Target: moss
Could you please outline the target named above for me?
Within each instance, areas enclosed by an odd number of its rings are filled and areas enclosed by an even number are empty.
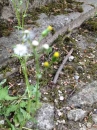
[[[7,72],[11,72],[11,68],[10,67],[6,67],[6,68],[1,71],[3,72],[1,72],[4,76],[5,77]]]
[[[66,2],[71,3],[75,2],[72,0],[66,0]]]
[[[83,10],[82,6],[77,6],[76,8],[78,12],[82,13],[83,11]]]
[[[11,32],[8,28],[9,28],[7,22],[6,24],[6,20],[5,22],[2,18],[0,21],[0,37],[5,36],[9,36]]]
[[[82,28],[86,29],[90,31],[97,31],[97,17],[93,17],[95,18],[91,18],[87,21],[86,21],[82,24]]]
[[[41,13],[44,13],[48,15],[48,16],[53,15],[65,14],[69,13],[69,10],[66,9],[69,8],[75,11],[75,8],[79,5],[81,6],[78,8],[78,12],[82,12],[81,4],[83,4],[81,2],[77,2],[72,0],[68,0],[64,2],[64,0],[60,0],[56,2],[51,1],[53,2],[47,4],[44,6],[38,7],[33,10],[27,13],[31,15],[27,17],[30,17],[33,21],[34,19],[34,21],[38,19],[38,15]]]

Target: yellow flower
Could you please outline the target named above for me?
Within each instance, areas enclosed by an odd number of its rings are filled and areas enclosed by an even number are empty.
[[[45,67],[49,67],[49,62],[45,61],[47,62],[44,62],[43,64]]]
[[[50,31],[52,31],[53,30],[52,26],[49,26],[46,28]]]
[[[60,56],[59,52],[55,52],[53,56],[56,58],[58,58]]]

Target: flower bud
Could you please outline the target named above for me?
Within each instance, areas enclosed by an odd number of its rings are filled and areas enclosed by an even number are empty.
[[[53,30],[52,26],[48,26],[47,30],[50,31],[52,31]]]
[[[43,66],[48,67],[49,67],[49,61],[48,63],[47,61],[43,63]]]
[[[39,42],[35,40],[33,40],[32,43],[33,46],[38,46],[39,44]]]
[[[42,47],[47,50],[49,49],[49,45],[48,44],[44,44]]]
[[[44,37],[48,35],[49,32],[46,28],[42,33],[43,38]]]
[[[53,56],[56,58],[58,58],[60,56],[59,52],[55,52]]]

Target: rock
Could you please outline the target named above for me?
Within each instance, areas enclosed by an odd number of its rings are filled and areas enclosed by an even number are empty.
[[[82,121],[87,114],[87,112],[81,109],[73,109],[75,110],[70,110],[67,114],[68,119],[71,120],[78,121],[78,120]]]
[[[92,114],[92,119],[95,124],[97,124],[97,114]]]
[[[10,17],[14,17],[14,15],[12,11],[11,7],[7,6],[4,6],[2,10],[2,14],[1,14],[3,19],[4,19],[8,20]]]
[[[26,124],[26,127],[29,129],[33,128],[34,124],[32,121],[28,121]]]
[[[36,119],[37,123],[37,128],[40,130],[52,130],[54,127],[54,106],[50,104],[47,103],[43,104],[43,105],[39,111],[38,111]]]
[[[87,122],[87,128],[91,129],[90,128],[92,127],[92,123],[91,122]]]
[[[43,103],[42,106],[38,111],[36,115],[35,122],[36,120],[36,123],[32,121],[29,121],[26,123],[26,127],[30,129],[34,129],[32,128],[36,129],[41,130],[52,130],[54,127],[54,106],[51,104],[47,103]]]
[[[81,125],[79,129],[80,130],[87,130],[86,126],[83,124],[79,124]]]
[[[89,84],[81,90],[76,94],[74,96],[73,95],[69,101],[70,106],[71,105],[78,106],[87,106],[85,105],[90,106],[92,106],[96,101],[97,103],[97,81],[93,81],[93,82]]]
[[[2,9],[4,6],[9,4],[8,0],[0,0],[0,14],[1,16]]]
[[[77,71],[78,73],[82,73],[84,69],[83,68],[82,66],[77,66]]]
[[[71,55],[69,58],[70,63],[72,60],[73,62],[74,56]]]

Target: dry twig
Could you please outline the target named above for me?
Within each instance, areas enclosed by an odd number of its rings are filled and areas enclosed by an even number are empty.
[[[57,72],[56,73],[55,77],[54,78],[53,83],[56,84],[60,73],[62,70],[68,59],[72,53],[73,51],[73,47],[68,53],[66,57],[64,57],[64,59]]]

